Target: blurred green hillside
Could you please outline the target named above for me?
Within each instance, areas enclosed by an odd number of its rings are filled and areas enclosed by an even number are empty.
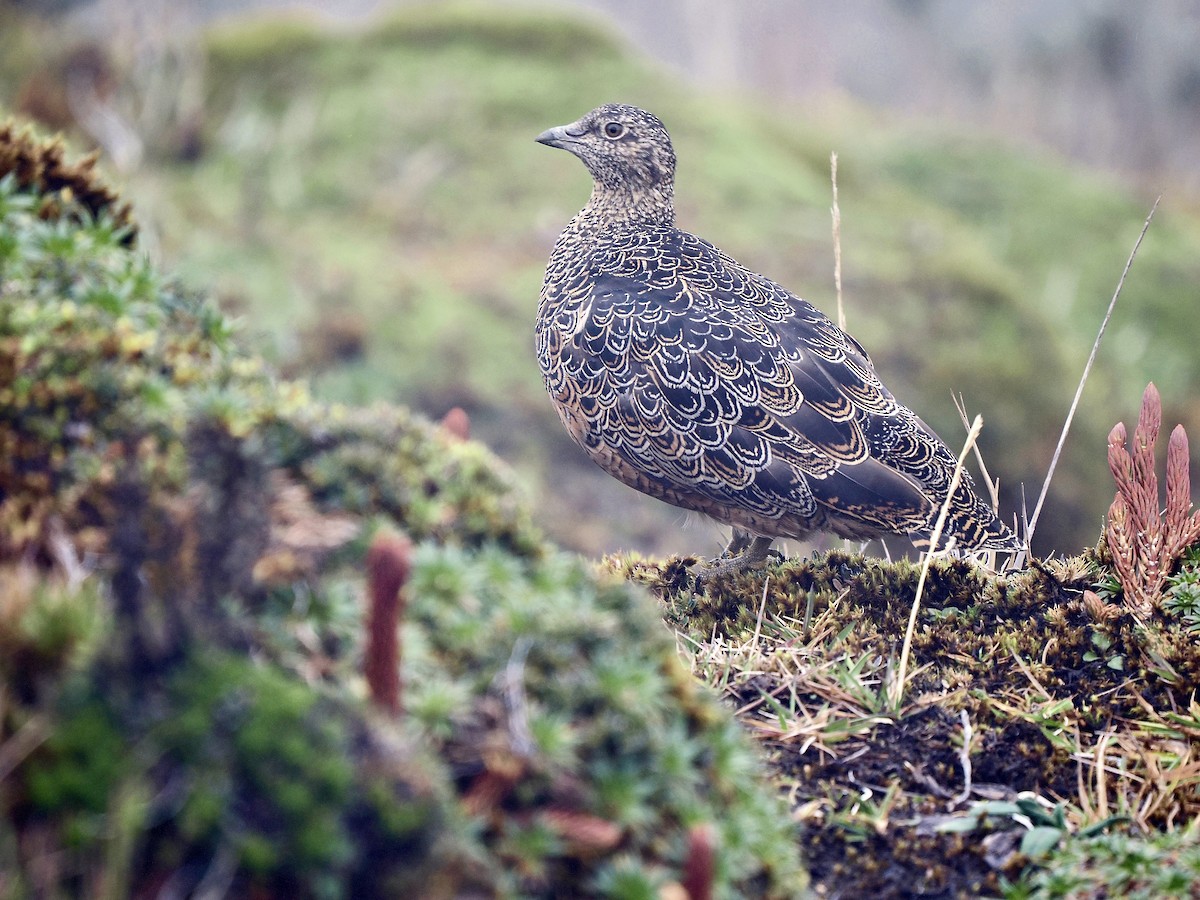
[[[679,223],[833,313],[829,153],[837,151],[848,328],[869,348],[887,384],[954,445],[963,433],[950,396],[958,392],[987,422],[981,446],[1009,517],[1020,508],[1022,490],[1032,508],[1094,333],[1153,197],[1039,153],[957,133],[895,126],[857,108],[810,110],[692,91],[587,21],[477,5],[409,9],[362,32],[331,33],[300,22],[265,19],[207,33],[196,68],[205,90],[186,160],[163,134],[150,136],[144,160],[123,179],[148,239],[184,278],[215,287],[224,305],[264,335],[276,360],[293,373],[312,374],[317,395],[329,400],[399,399],[436,417],[455,404],[469,411],[475,433],[526,474],[543,524],[560,542],[592,554],[628,547],[654,551],[719,549],[718,532],[681,530],[682,515],[609,481],[570,444],[545,398],[531,347],[532,318],[544,263],[556,233],[587,198],[589,178],[576,161],[533,143],[534,135],[611,99],[649,107],[671,127],[679,159]],[[1200,428],[1200,362],[1193,349],[1200,280],[1200,216],[1162,185],[1165,200],[1130,276],[1091,381],[1039,529],[1039,549],[1068,551],[1094,542],[1111,495],[1104,459],[1105,435],[1115,420],[1129,415],[1149,378],[1161,386],[1169,419]],[[10,102],[29,46],[8,47]]]

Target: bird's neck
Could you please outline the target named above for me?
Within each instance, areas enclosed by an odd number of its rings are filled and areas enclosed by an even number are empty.
[[[575,224],[585,230],[605,230],[619,227],[642,226],[670,226],[674,225],[673,187],[670,183],[654,185],[643,189],[625,186],[613,187],[596,182],[588,203],[575,218]]]

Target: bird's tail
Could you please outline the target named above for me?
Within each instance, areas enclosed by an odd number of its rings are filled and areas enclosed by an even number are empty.
[[[1010,528],[1002,522],[988,504],[981,498],[972,494],[970,504],[951,509],[938,544],[938,550],[946,549],[953,537],[953,548],[962,552],[971,552],[984,550],[1015,551],[1025,549],[1025,542]],[[931,521],[927,529],[909,535],[915,548],[924,552],[929,550],[934,521]]]

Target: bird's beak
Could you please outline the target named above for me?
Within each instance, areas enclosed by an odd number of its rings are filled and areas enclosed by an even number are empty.
[[[559,126],[546,130],[536,138],[536,142],[552,147],[571,150],[571,145],[577,144],[585,131],[577,122],[567,125]]]

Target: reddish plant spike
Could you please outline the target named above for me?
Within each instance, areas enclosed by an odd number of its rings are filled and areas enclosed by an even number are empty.
[[[1128,509],[1122,495],[1118,494],[1110,507],[1106,527],[1106,539],[1113,562],[1113,567],[1125,593],[1126,605],[1137,614],[1142,614],[1142,603],[1140,595],[1140,587],[1141,581],[1138,573],[1134,547],[1129,537],[1128,522]]]
[[[366,562],[368,574],[369,606],[367,613],[364,671],[373,704],[393,716],[400,713],[399,638],[399,624],[403,608],[403,587],[411,571],[411,542],[404,536],[392,533],[379,533],[373,540],[367,553]]]
[[[1200,511],[1191,511],[1189,444],[1183,426],[1175,426],[1168,442],[1165,482],[1166,501],[1163,509],[1158,493],[1158,480],[1154,464],[1154,450],[1162,419],[1161,397],[1152,382],[1147,386],[1131,446],[1126,446],[1127,433],[1123,422],[1114,426],[1108,437],[1108,460],[1118,491],[1110,510],[1105,532],[1115,571],[1122,585],[1129,609],[1140,618],[1148,616],[1159,603],[1164,585],[1173,567],[1186,548],[1200,540]]]
[[[1183,425],[1176,425],[1171,434],[1168,444],[1166,472],[1167,513],[1175,512],[1181,520],[1191,508],[1189,444]]]
[[[552,807],[544,811],[541,816],[542,822],[553,831],[568,845],[568,849],[576,856],[587,858],[609,852],[620,843],[624,835],[623,829],[614,822],[584,812],[556,807]]]
[[[1110,447],[1117,446],[1124,448],[1127,441],[1127,435],[1126,428],[1123,422],[1118,422],[1111,430],[1108,437],[1108,443]]]
[[[1119,491],[1123,494],[1127,493],[1127,486],[1132,482],[1133,470],[1132,459],[1126,447],[1127,439],[1127,433],[1123,422],[1118,422],[1110,432],[1108,439],[1108,464]]]
[[[462,805],[470,816],[491,816],[509,794],[517,781],[511,773],[494,771],[485,769],[475,779],[462,797]]]
[[[1200,513],[1192,514],[1191,507],[1189,442],[1183,426],[1178,424],[1173,430],[1168,443],[1166,470],[1166,514],[1167,537],[1172,557],[1176,557],[1200,536]]]
[[[1135,435],[1135,452],[1146,449],[1153,451],[1161,425],[1162,411],[1161,398],[1155,385],[1150,381],[1144,392]]]
[[[440,423],[441,430],[448,436],[459,441],[468,441],[470,434],[470,422],[469,417],[465,410],[456,406],[447,411]]]
[[[1139,524],[1148,524],[1157,535],[1159,528],[1159,488],[1155,462],[1155,447],[1157,428],[1143,429],[1141,420],[1134,436],[1132,494],[1129,498],[1134,521]],[[1139,534],[1145,534],[1144,530],[1139,529]]]
[[[1159,511],[1159,489],[1155,458],[1156,441],[1161,425],[1161,399],[1156,387],[1151,381],[1144,392],[1132,449],[1133,459],[1133,482],[1136,500],[1132,504],[1135,523],[1148,525],[1154,531],[1146,537],[1151,540],[1161,532],[1161,522]],[[1146,534],[1140,528],[1139,534]]]
[[[717,836],[715,827],[710,823],[701,823],[690,827],[688,834],[689,845],[682,884],[691,900],[711,900],[715,881],[716,843]]]

